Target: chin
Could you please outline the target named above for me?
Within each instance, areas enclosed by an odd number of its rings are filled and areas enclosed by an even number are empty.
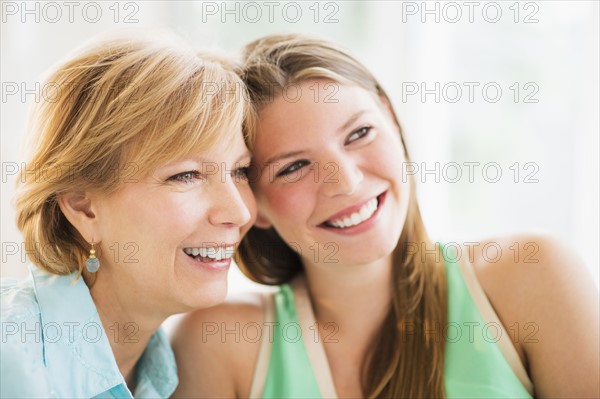
[[[383,259],[391,256],[395,248],[397,243],[392,244],[394,245],[378,246],[378,248],[371,249],[367,251],[363,251],[359,253],[351,253],[345,254],[339,257],[339,263],[344,264],[367,265],[376,262],[380,261]]]
[[[212,307],[223,303],[227,294],[228,285],[226,277],[221,281],[212,281],[209,283],[199,283],[191,290],[186,291],[190,294],[184,296],[182,299],[188,310],[199,309]]]

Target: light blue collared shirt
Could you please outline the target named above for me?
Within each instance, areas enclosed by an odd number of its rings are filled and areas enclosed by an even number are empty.
[[[177,371],[174,356],[166,336],[161,329],[154,333],[137,365],[137,385],[133,397],[119,370],[108,340],[88,288],[81,277],[75,282],[76,273],[66,276],[53,275],[30,265],[30,277],[22,281],[2,282],[0,286],[1,321],[0,382],[1,398],[41,397],[47,398],[166,398],[172,394],[178,384]]]

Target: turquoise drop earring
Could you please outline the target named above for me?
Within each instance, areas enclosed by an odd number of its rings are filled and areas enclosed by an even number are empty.
[[[94,243],[92,240],[91,246],[90,253],[88,258],[86,262],[86,268],[88,272],[93,273],[97,272],[100,266],[100,264],[99,260],[96,256],[96,251],[94,247]]]

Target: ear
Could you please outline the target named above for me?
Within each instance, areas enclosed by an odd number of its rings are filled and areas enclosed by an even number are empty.
[[[92,201],[87,193],[80,191],[78,192],[71,192],[59,196],[58,200],[58,204],[61,210],[67,219],[79,232],[86,241],[91,242],[92,240],[96,243],[100,242],[101,240],[96,224],[97,219],[92,209]]]
[[[259,211],[257,214],[254,226],[263,229],[268,229],[272,227],[272,225],[270,221]]]

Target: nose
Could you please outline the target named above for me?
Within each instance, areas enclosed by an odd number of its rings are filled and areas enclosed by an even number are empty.
[[[225,182],[219,182],[209,189],[213,190],[211,211],[209,213],[209,220],[212,225],[224,225],[232,227],[245,225],[251,220],[251,214],[238,188],[235,183],[231,178],[227,178]]]
[[[339,195],[350,195],[355,193],[363,180],[364,176],[360,168],[353,159],[346,157],[337,157],[323,165],[322,177],[320,182],[322,192],[325,196],[332,197]]]

